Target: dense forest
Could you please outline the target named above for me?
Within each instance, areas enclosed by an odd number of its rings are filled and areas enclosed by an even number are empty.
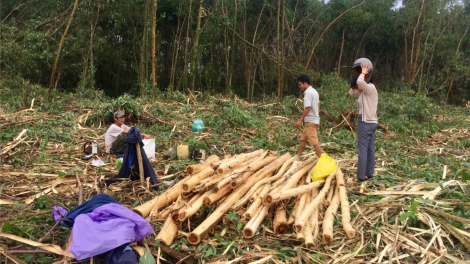
[[[325,74],[349,79],[352,74],[350,67],[355,58],[368,57],[377,66],[372,76],[383,90],[410,89],[420,96],[429,96],[455,104],[465,104],[470,98],[468,87],[470,83],[470,1],[442,0],[332,0],[328,1],[308,0],[139,0],[132,1],[104,0],[2,0],[0,10],[1,86],[12,91],[23,91],[26,82],[50,89],[71,92],[99,90],[110,96],[119,96],[125,93],[136,95],[152,96],[163,91],[207,91],[213,93],[233,93],[249,100],[267,95],[277,95],[279,99],[288,94],[298,94],[295,76],[304,73],[310,75],[315,85],[319,85]]]

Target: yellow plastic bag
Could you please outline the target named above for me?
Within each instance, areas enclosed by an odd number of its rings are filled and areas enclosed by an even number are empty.
[[[317,181],[322,179],[334,172],[334,171],[338,169],[338,167],[335,162],[333,158],[329,157],[326,153],[322,153],[313,170],[311,174],[312,181]]]

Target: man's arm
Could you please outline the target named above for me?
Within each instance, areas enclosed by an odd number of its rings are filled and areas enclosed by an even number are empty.
[[[306,107],[299,120],[296,122],[295,127],[298,128],[299,128],[301,124],[304,119],[308,114],[311,108],[312,107]]]
[[[140,133],[143,137],[147,139],[151,139],[151,136],[146,134]],[[129,130],[125,129],[122,131],[122,133],[127,134],[128,134]]]

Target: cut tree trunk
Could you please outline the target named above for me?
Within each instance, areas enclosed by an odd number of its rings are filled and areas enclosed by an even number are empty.
[[[218,167],[217,172],[217,173],[222,174],[224,174],[225,170],[228,169],[233,168],[245,161],[248,160],[252,159],[257,156],[260,156],[263,152],[264,154],[264,150],[258,150],[251,153],[246,154],[242,154],[240,155],[236,158],[235,159],[225,163],[223,163]]]
[[[211,194],[212,194],[212,191],[207,191],[207,192],[200,196],[191,203],[188,203],[188,204],[184,210],[179,210],[179,212],[178,221],[181,222],[195,214],[198,210],[202,207],[204,199]]]
[[[162,228],[158,234],[156,238],[156,241],[160,241],[164,243],[167,247],[168,246],[172,245],[173,241],[175,238],[177,234],[178,230],[178,225],[173,222],[171,218],[172,217],[168,217],[165,222]]]
[[[162,194],[143,204],[139,206],[132,209],[133,211],[137,213],[143,217],[147,217],[152,209],[156,203],[157,205],[154,210],[158,210],[176,200],[182,191],[182,184],[184,183],[192,177],[188,176],[188,177],[182,180],[166,191]]]
[[[333,241],[333,231],[334,225],[333,227],[336,212],[337,212],[339,205],[339,193],[338,189],[334,187],[330,189],[336,189],[334,195],[328,208],[325,213],[322,226],[323,232],[322,239],[324,243],[329,243]]]
[[[204,170],[193,176],[189,180],[182,184],[182,188],[184,192],[192,192],[193,189],[200,181],[205,179],[214,174],[214,170],[210,167],[208,167],[204,169]]]
[[[262,197],[267,194],[270,188],[270,186],[271,185],[267,184],[263,187],[263,189],[260,193],[259,197],[255,199],[255,200],[250,206],[243,216],[245,220],[250,220],[254,214],[258,209],[261,204],[262,200]]]
[[[296,218],[298,218],[298,217],[305,207],[306,205],[310,203],[311,199],[311,193],[305,193],[307,194],[303,194],[302,197],[305,197],[305,202],[302,206],[302,201],[298,204],[300,204],[299,208],[301,206],[301,210],[298,210],[297,213]],[[305,241],[306,235],[307,230],[306,229],[300,232],[297,232],[297,240],[301,241]]]
[[[268,211],[270,206],[262,206],[260,209],[247,224],[244,228],[243,231],[245,238],[253,238],[258,228],[266,215]]]
[[[211,156],[207,158],[205,162],[202,164],[195,165],[191,165],[187,166],[185,170],[188,174],[192,175],[200,172],[205,169],[209,167],[213,167],[214,165],[220,161],[220,159],[219,157],[215,155],[211,155]]]
[[[288,226],[286,212],[285,208],[283,203],[279,203],[277,207],[275,212],[273,224],[274,232],[277,234],[283,234],[288,230]]]
[[[295,221],[295,217],[294,216],[296,215],[297,209],[299,205],[300,201],[300,199],[297,199],[295,202],[294,207],[292,211],[291,215],[289,215],[288,221],[288,225],[290,229],[292,225],[293,225]]]
[[[329,206],[329,204],[330,204],[333,197],[334,192],[334,188],[330,188],[330,190],[329,190],[327,198],[324,203],[326,205],[324,206]],[[335,181],[333,181],[332,184],[332,186],[336,186]]]
[[[270,182],[274,181],[280,178],[287,171],[289,167],[297,157],[297,156],[291,158],[286,162],[283,165],[276,174],[272,177],[265,179],[264,179],[257,183],[253,187],[242,200],[241,200],[234,205],[233,209],[235,210],[246,203],[252,196],[255,191],[264,184]]]
[[[266,157],[265,159],[255,162],[255,164],[251,165],[250,166],[249,171],[243,174],[243,176],[238,178],[239,179],[233,180],[230,183],[232,189],[234,189],[238,186],[244,182],[256,171],[263,167],[272,162],[277,158],[275,157]]]
[[[204,205],[208,206],[212,204],[217,201],[223,197],[232,190],[230,184],[227,184],[221,188],[216,192],[214,192],[208,196],[203,200]]]
[[[350,222],[351,218],[350,217],[350,208],[348,200],[348,198],[345,186],[344,177],[342,172],[339,168],[336,175],[336,178],[339,190],[339,195],[341,206],[342,216],[342,220],[343,228],[349,238],[354,238],[356,234],[356,233]]]
[[[261,169],[260,171],[255,174],[246,182],[233,191],[220,206],[199,225],[188,237],[188,241],[192,244],[197,244],[201,241],[201,237],[205,236],[211,227],[220,220],[227,211],[240,199],[244,196],[255,183],[271,174],[276,170],[282,166],[282,164],[290,158],[290,154],[286,153],[270,164]]]
[[[273,203],[277,203],[279,201],[287,199],[292,197],[301,195],[305,193],[309,193],[310,194],[313,189],[322,186],[325,182],[325,180],[320,180],[297,188],[289,189],[291,190],[282,191],[275,193],[271,193],[263,197],[263,203],[264,205]]]

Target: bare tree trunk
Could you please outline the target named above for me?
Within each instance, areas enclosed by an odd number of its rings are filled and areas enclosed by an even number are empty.
[[[202,7],[203,0],[200,0],[200,4],[197,21],[197,25],[196,32],[193,49],[193,58],[191,62],[192,68],[191,72],[192,76],[191,92],[192,91],[194,93],[196,72],[200,71],[199,70],[199,50],[198,43],[199,45],[200,28],[203,8]]]
[[[89,47],[86,59],[85,61],[83,73],[82,80],[85,81],[87,77],[87,70],[89,66],[89,62],[93,67],[93,46],[94,40],[93,42],[95,30],[98,22],[100,5],[98,3],[96,18],[95,20],[95,13],[94,11],[95,7],[95,3],[93,3],[91,12],[92,16],[91,20],[90,21],[90,36]],[[91,57],[91,62],[90,60]]]
[[[157,0],[154,0],[152,13],[153,11],[152,28],[152,83],[153,97],[155,100],[156,92],[156,84],[155,86],[156,80],[156,53],[155,55],[156,49],[156,18],[157,4]]]
[[[281,85],[282,87],[280,80],[281,82],[281,71],[282,65],[281,67],[280,42],[281,41],[280,34],[280,19],[281,11],[280,13],[281,7],[281,0],[278,0],[277,17],[277,30],[276,45],[277,43],[276,50],[276,59],[279,63],[277,65],[277,76],[278,96],[278,100],[281,100]]]
[[[73,9],[67,26],[61,39],[58,50],[57,54],[52,71],[50,80],[49,87],[46,98],[47,100],[48,101],[49,101],[52,88],[54,84],[55,74],[56,69],[63,43],[64,40],[73,19],[74,14],[78,3],[78,0],[75,0],[74,8]]]
[[[146,90],[145,89],[144,84],[146,80],[146,60],[147,46],[148,24],[148,17],[149,1],[145,0],[145,7],[143,25],[142,42],[140,56],[140,65],[139,82],[141,86],[140,87],[140,94],[144,96],[146,94]]]
[[[339,58],[337,73],[338,79],[340,76],[341,61],[342,57],[344,44],[344,40],[345,30],[343,30],[342,41],[341,49]]]
[[[187,86],[187,78],[188,60],[189,62],[188,56],[189,58],[188,54],[187,50],[188,50],[189,37],[189,33],[191,25],[191,20],[192,4],[193,0],[189,0],[190,3],[188,17],[188,22],[185,43],[186,41],[185,50],[184,60],[183,77],[183,86],[182,90],[184,91],[185,90],[185,86]]]
[[[414,28],[413,29],[412,42],[410,58],[410,64],[409,71],[407,71],[408,75],[409,76],[405,77],[405,82],[408,83],[411,81],[412,76],[414,76],[415,69],[414,64],[414,55],[416,36],[416,32],[419,25],[422,14],[424,7],[425,0],[423,0],[419,16],[416,24]],[[418,52],[416,52],[416,57],[418,56]]]
[[[175,32],[174,45],[173,56],[170,77],[170,91],[174,91],[175,79],[176,69],[178,56],[179,50],[179,46],[181,38],[182,30],[182,25],[180,25],[180,19],[178,17],[178,24],[176,34]],[[181,24],[184,24],[186,17],[185,17],[182,23]],[[180,11],[182,7],[180,4]],[[178,37],[178,33],[179,31],[179,35]]]
[[[232,85],[232,80],[234,69],[234,62],[235,44],[235,33],[232,33],[231,50],[231,56],[230,60],[231,65],[230,68],[229,87],[227,87],[231,89]],[[234,6],[235,10],[234,15],[234,24],[233,28],[236,33],[237,14],[237,0],[234,0]]]
[[[282,66],[284,65],[284,38],[285,23],[284,23],[286,15],[285,10],[285,0],[283,0],[282,3],[282,17],[281,22],[282,26],[281,33],[281,40],[280,59],[280,65],[279,63],[280,71],[280,84],[278,97],[279,101],[282,101],[283,97],[284,87],[284,70]]]

